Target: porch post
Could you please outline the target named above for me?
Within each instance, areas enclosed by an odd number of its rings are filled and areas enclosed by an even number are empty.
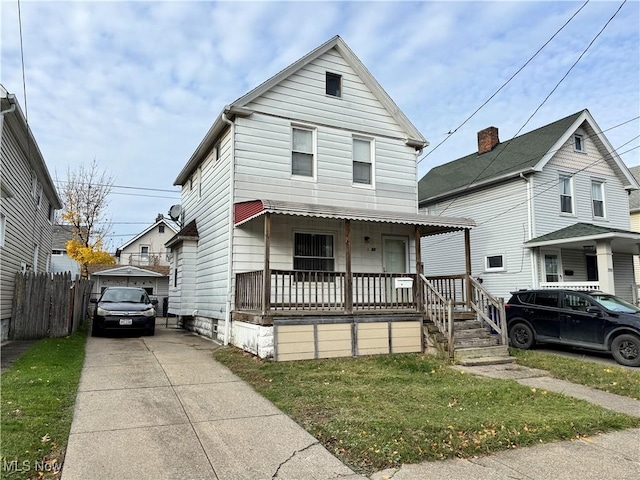
[[[345,288],[345,312],[349,314],[353,312],[353,281],[351,259],[351,229],[350,220],[345,219],[345,249],[346,247],[345,256],[346,269]]]
[[[270,213],[266,213],[264,221],[264,263],[262,285],[262,292],[263,296],[262,301],[262,314],[263,316],[268,314],[270,310],[270,294],[271,286],[270,282],[271,278],[270,271],[270,246],[271,224],[271,220]]]
[[[471,309],[471,301],[472,303],[471,294],[472,289],[471,278],[472,271],[471,262],[470,239],[470,229],[466,228],[464,230],[465,254],[465,272],[466,276],[465,280],[466,298],[466,302],[467,308]]]
[[[420,278],[420,274],[423,273],[421,258],[421,242],[420,244],[421,237],[419,227],[416,224],[414,234],[415,251],[416,263],[416,279],[414,287],[414,298],[416,306],[416,311],[421,312],[423,308],[423,293],[422,282]]]
[[[603,292],[611,294],[615,294],[613,261],[613,258],[611,246],[611,242],[606,240],[596,241],[597,264],[599,288]]]

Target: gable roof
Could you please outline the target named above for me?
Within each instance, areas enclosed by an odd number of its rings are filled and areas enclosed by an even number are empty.
[[[165,277],[169,275],[170,267],[168,266],[145,266],[139,267],[127,265],[122,265],[118,266],[101,264],[88,265],[88,271],[91,276],[119,276],[142,277]]]
[[[629,196],[630,210],[631,213],[640,212],[640,189],[635,191],[631,192]],[[629,169],[631,173],[640,184],[640,166],[636,166]]]
[[[118,248],[117,251],[122,250],[136,241],[152,230],[156,227],[162,224],[169,228],[174,234],[177,233],[176,229],[171,225],[164,219],[160,219],[127,242]]]
[[[229,105],[225,106],[189,160],[175,180],[174,185],[183,185],[211,148],[218,137],[228,126],[227,121],[236,116],[250,116],[252,111],[245,107],[252,101],[263,94],[331,49],[335,49],[345,60],[406,133],[405,143],[419,150],[428,145],[427,141],[399,108],[364,65],[346,44],[340,36],[337,35],[270,78]]]
[[[418,186],[419,204],[431,202],[481,188],[524,174],[541,171],[554,155],[578,128],[586,122],[594,132],[592,139],[605,150],[627,189],[638,189],[638,184],[602,132],[589,112],[585,109],[532,131],[496,145],[494,149],[484,154],[474,153],[434,168],[421,179]]]

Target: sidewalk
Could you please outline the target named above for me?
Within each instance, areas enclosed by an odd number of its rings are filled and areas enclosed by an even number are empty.
[[[129,338],[89,338],[62,476],[62,480],[109,479],[241,479],[254,480],[275,478],[290,479],[362,479],[333,456],[313,437],[226,368],[213,360],[211,353],[216,344],[183,330],[156,328],[156,336]]]
[[[157,326],[155,337],[121,338],[89,338],[84,366],[61,480],[108,479],[218,479],[222,480],[315,479],[362,479],[329,453],[318,441],[226,368],[213,360],[211,354],[216,344],[183,330]],[[482,479],[493,480],[546,480],[639,479],[640,475],[640,428],[571,441],[554,443],[501,452],[484,457],[420,463],[374,473],[371,480],[422,480],[433,478],[452,480]],[[488,367],[457,367],[470,374],[513,379],[526,385],[577,397],[613,410],[640,416],[640,401],[607,393],[547,377],[545,372],[515,365],[500,365]]]

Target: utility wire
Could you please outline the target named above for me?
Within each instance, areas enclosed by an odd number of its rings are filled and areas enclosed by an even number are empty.
[[[617,15],[625,4],[626,4],[627,0],[623,0],[623,1],[615,12],[591,41],[568,70],[529,117],[512,138],[516,138],[524,128],[563,82],[574,68],[580,61],[610,23]],[[470,183],[467,188],[477,180],[508,148],[509,144],[507,144],[482,170]],[[443,213],[456,201],[455,197],[452,201],[441,213]]]
[[[105,186],[116,188],[129,189],[140,190],[151,191],[164,192],[175,193],[179,194],[181,191],[166,189],[150,188],[146,187],[128,186],[119,185],[111,184],[90,184],[92,185],[102,187],[107,187]],[[56,180],[57,183],[69,183],[68,181]],[[80,185],[84,185],[86,183],[77,183]]]
[[[455,129],[449,132],[443,140],[421,158],[417,161],[418,165],[430,155],[434,152],[452,136],[472,118],[485,106],[504,88],[531,62],[577,15],[588,4],[590,0],[586,0],[584,4],[545,42],[509,79],[505,82],[483,103]]]

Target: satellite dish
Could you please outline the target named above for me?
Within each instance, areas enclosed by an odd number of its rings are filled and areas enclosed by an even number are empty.
[[[168,214],[173,221],[178,221],[182,212],[182,208],[181,205],[177,204],[170,207]]]

